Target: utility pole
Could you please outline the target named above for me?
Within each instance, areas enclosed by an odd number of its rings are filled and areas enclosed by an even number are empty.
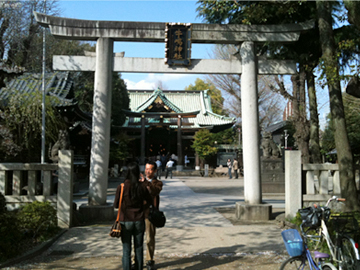
[[[43,50],[42,69],[42,131],[41,150],[41,163],[44,164],[45,162],[45,98],[46,94],[45,89],[45,70],[46,66],[45,63],[46,49],[45,47],[46,37],[45,33],[46,29],[47,28],[43,27]],[[44,12],[46,15],[46,0],[44,0]]]

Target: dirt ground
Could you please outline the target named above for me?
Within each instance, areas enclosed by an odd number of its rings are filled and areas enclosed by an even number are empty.
[[[157,269],[170,270],[178,270],[182,269],[195,270],[209,269],[214,270],[236,269],[273,270],[279,269],[282,262],[286,260],[288,256],[285,254],[278,254],[272,251],[259,254],[202,254],[191,256],[180,256],[162,257],[156,256],[156,265]],[[26,261],[24,261],[11,267],[3,268],[8,270],[29,269],[53,269],[57,270],[74,269],[78,270],[89,269],[100,269],[105,270],[122,269],[121,255],[114,257],[97,257],[95,253],[93,257],[86,258],[82,257],[75,257],[71,254],[62,253],[58,254],[53,252],[48,255],[41,255]],[[217,187],[209,190],[202,186],[200,181],[184,181],[194,192],[220,194],[228,194],[232,192],[236,194],[232,186],[226,187]],[[238,221],[235,216],[235,209],[231,207],[227,208],[215,208],[235,226],[240,225],[251,225],[254,221],[249,222],[243,221]],[[284,209],[273,209],[273,215],[271,221],[263,221],[260,223],[266,223],[264,227],[266,228],[266,224],[270,224],[279,223],[274,218],[284,212]]]
[[[170,270],[176,270],[180,269],[195,270],[209,269],[214,270],[237,269],[251,269],[268,270],[279,269],[280,265],[286,259],[285,255],[268,254],[250,255],[226,254],[228,255],[201,255],[190,257],[170,257],[172,258],[157,257],[156,260],[157,269]],[[74,258],[66,256],[39,256],[31,260],[5,269],[13,270],[24,269],[54,269],[58,270],[73,269],[98,269],[109,270],[122,269],[121,257],[102,257],[80,258]]]
[[[188,256],[156,257],[156,261],[157,269],[170,270],[178,270],[182,269],[193,270],[200,270],[205,269],[214,270],[237,269],[270,270],[279,269],[282,262],[287,259],[287,255],[283,254],[278,254],[271,252],[266,252],[262,254],[204,254],[193,256]],[[122,269],[121,256],[115,257],[102,257],[80,258],[75,258],[71,255],[51,253],[47,256],[42,255],[5,269],[11,270],[28,269],[53,269],[57,270],[74,269],[78,270],[91,269],[100,269],[105,270]],[[243,225],[251,222],[238,221],[235,217],[235,213],[234,208],[216,208],[220,213],[235,225]],[[273,213],[274,217],[284,212],[280,209]],[[273,219],[264,223],[275,223],[278,222]]]

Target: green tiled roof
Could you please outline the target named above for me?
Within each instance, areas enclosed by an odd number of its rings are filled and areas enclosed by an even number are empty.
[[[179,113],[183,112],[177,106],[170,101],[168,99],[164,93],[158,88],[158,89],[154,91],[152,95],[142,104],[141,104],[136,108],[136,112],[141,112],[147,108],[159,97],[164,103],[167,106],[172,110],[175,112]]]
[[[78,102],[74,99],[72,90],[74,83],[69,77],[69,73],[59,72],[54,73],[47,73],[45,76],[45,91],[47,96],[50,96],[51,104],[56,107],[65,106],[69,106],[74,105]],[[26,73],[6,83],[6,87],[0,88],[0,101],[2,104],[6,104],[9,98],[13,95],[18,95],[31,94],[37,92],[37,91],[42,92],[42,78],[41,74],[34,74]]]
[[[154,102],[157,97],[160,97],[167,106],[176,112],[182,113],[200,111],[195,118],[184,118],[183,121],[193,124],[186,128],[197,128],[209,126],[231,126],[236,122],[235,118],[219,115],[212,112],[210,96],[207,93],[207,91],[163,91],[159,89],[154,91],[142,90],[128,90],[130,101],[130,110],[134,112],[141,112],[145,110]],[[129,118],[124,125],[128,127],[129,121],[140,124],[140,118]],[[176,124],[173,119],[165,118],[163,123],[174,123],[173,127],[171,124],[170,128],[177,128]],[[159,120],[153,119],[147,119],[151,123],[159,122]]]

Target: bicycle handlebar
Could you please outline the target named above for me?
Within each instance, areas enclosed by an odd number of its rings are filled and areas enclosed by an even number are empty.
[[[345,202],[347,200],[344,198],[339,198],[336,196],[331,197],[328,201],[327,200],[326,206],[328,206],[330,202],[334,200],[342,202]]]

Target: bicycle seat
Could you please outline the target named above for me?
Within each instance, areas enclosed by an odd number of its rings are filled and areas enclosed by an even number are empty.
[[[314,251],[314,255],[315,259],[328,258],[330,257],[330,255],[326,253],[322,253],[317,251]]]

